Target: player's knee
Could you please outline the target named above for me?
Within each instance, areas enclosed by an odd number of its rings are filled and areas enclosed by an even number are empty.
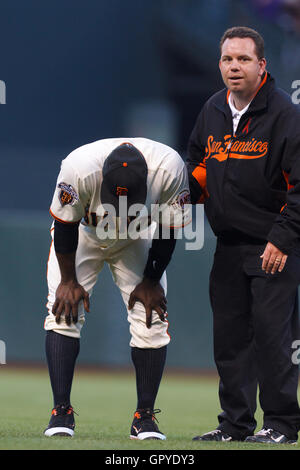
[[[151,328],[146,327],[145,321],[141,322],[136,322],[131,324],[130,329],[131,337],[130,346],[135,347],[142,348],[160,348],[166,345],[170,342],[170,335],[168,330],[168,326],[167,322],[163,322],[159,320],[152,323]]]

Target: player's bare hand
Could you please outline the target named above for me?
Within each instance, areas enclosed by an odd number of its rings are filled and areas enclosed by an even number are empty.
[[[262,258],[262,269],[267,273],[275,274],[277,271],[280,272],[282,271],[285,265],[288,256],[285,254],[274,245],[270,242],[268,242],[264,251],[260,258]]]
[[[149,279],[144,278],[142,282],[136,286],[134,290],[131,292],[129,300],[128,305],[130,311],[134,306],[137,301],[141,302],[144,306],[146,311],[146,324],[147,328],[151,328],[152,320],[152,314],[153,310],[156,311],[162,321],[165,321],[167,306],[167,300],[163,289],[159,282],[155,282]]]
[[[72,322],[77,323],[78,321],[78,305],[80,301],[83,301],[84,307],[87,312],[89,312],[89,295],[81,285],[77,281],[73,281],[67,282],[61,282],[58,287],[56,291],[56,299],[53,306],[52,311],[56,318],[56,322],[59,324],[61,320],[61,315],[64,314],[67,325],[70,326]]]

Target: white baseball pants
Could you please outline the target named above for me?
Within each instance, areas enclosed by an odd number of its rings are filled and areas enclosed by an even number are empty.
[[[141,348],[160,348],[169,343],[170,339],[168,332],[168,321],[162,322],[157,313],[153,311],[151,329],[146,328],[146,315],[143,303],[137,302],[130,312],[127,307],[130,294],[143,277],[143,273],[152,241],[141,239],[131,241],[125,240],[118,241],[110,248],[104,249],[100,247],[98,238],[85,227],[80,224],[79,229],[79,239],[76,257],[76,271],[79,284],[91,295],[96,282],[105,262],[108,263],[114,281],[120,290],[127,312],[131,335],[130,346]],[[52,310],[55,299],[56,290],[60,282],[61,277],[58,263],[55,252],[53,240],[52,241],[49,255],[47,272],[48,290],[48,299],[47,303],[48,315],[45,320],[44,328],[68,336],[79,338],[85,319],[85,314],[82,300],[79,305],[78,323],[68,326],[65,321],[63,315],[59,324],[56,323]],[[167,285],[165,272],[160,280],[166,294]],[[98,309],[101,315],[109,313],[103,311],[102,306],[92,306],[93,309]]]

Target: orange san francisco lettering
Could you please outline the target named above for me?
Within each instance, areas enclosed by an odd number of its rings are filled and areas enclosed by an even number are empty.
[[[215,141],[213,135],[209,135],[207,140],[206,153],[205,160],[209,158],[215,158],[220,161],[224,161],[228,158],[247,159],[253,159],[260,158],[266,155],[268,151],[268,142],[257,141],[254,137],[248,141],[242,141],[236,140],[231,144],[231,135],[225,135],[222,141]]]

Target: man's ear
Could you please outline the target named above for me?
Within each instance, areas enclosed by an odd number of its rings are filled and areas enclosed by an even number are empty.
[[[262,59],[259,59],[260,72],[260,76],[262,76],[266,70],[266,68],[267,62],[265,58],[260,58]]]

